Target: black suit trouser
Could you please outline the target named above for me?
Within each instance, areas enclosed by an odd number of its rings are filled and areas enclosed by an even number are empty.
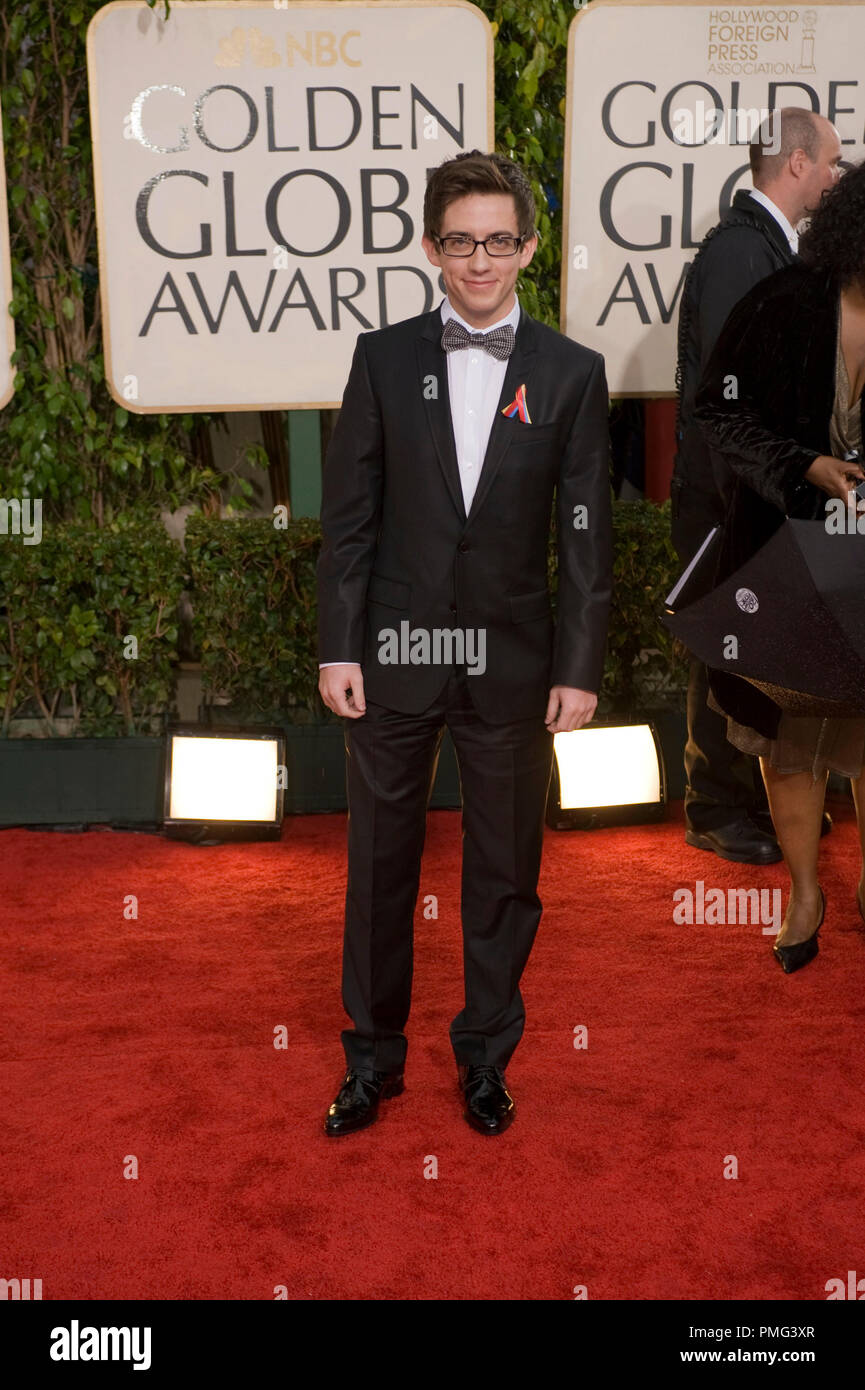
[[[728,740],[726,719],[715,712],[708,704],[708,670],[703,662],[691,658],[687,699],[687,740],[684,755],[686,782],[684,805],[686,824],[697,833],[705,832],[740,819],[751,811],[768,811],[768,801],[758,759],[742,752]],[[683,568],[696,552],[712,526],[723,522],[721,499],[711,500],[698,490],[686,486],[679,490],[674,511],[672,538]]]
[[[364,717],[343,720],[347,761],[348,827],[348,869],[342,979],[343,1004],[355,1027],[341,1033],[348,1066],[390,1071],[405,1065],[413,967],[413,925],[426,827],[426,815],[445,726],[449,729],[458,761],[463,804],[461,904],[465,1005],[450,1025],[451,1046],[458,1063],[506,1066],[521,1037],[526,1017],[519,982],[533,945],[542,910],[537,891],[554,740],[540,717],[503,724],[485,723],[475,711],[470,694],[471,676],[455,668],[438,698],[421,715],[406,715],[368,701]]]

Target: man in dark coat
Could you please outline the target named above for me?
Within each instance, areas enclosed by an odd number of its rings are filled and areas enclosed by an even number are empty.
[[[748,149],[754,189],[737,191],[731,208],[705,238],[690,269],[680,304],[677,374],[679,396],[678,447],[671,490],[673,522],[672,539],[683,566],[689,562],[712,527],[723,523],[730,497],[731,477],[727,464],[716,454],[714,461],[693,414],[697,386],[721,330],[732,309],[757,283],[795,260],[798,247],[797,224],[817,206],[822,195],[840,176],[842,151],[838,132],[827,119],[802,108],[786,107],[768,117]],[[688,738],[685,751],[687,783],[685,798],[686,842],[736,862],[767,864],[780,859],[757,760],[737,750],[727,739],[725,721],[707,705],[708,673],[704,664],[692,658],[688,694]]]

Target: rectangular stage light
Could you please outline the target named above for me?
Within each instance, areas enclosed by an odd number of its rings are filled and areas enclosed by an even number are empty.
[[[174,837],[210,842],[241,838],[279,838],[283,810],[284,788],[279,769],[284,767],[285,733],[278,728],[223,726],[216,728],[179,725],[169,728],[166,740],[164,826]]]
[[[663,754],[654,724],[602,724],[554,735],[554,764],[546,822],[555,829],[587,828],[609,824],[632,823],[662,819],[666,802],[666,779]]]

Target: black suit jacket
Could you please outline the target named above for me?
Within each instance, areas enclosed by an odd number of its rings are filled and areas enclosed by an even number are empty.
[[[450,670],[441,665],[382,664],[379,634],[408,620],[411,629],[485,629],[486,669],[468,679],[476,710],[491,723],[544,716],[551,684],[600,690],[610,601],[612,550],[608,396],[602,357],[530,317],[522,308],[477,488],[466,517],[451,418],[440,308],[358,336],[346,390],[325,460],[321,516],[323,539],[318,568],[319,662],[361,662],[368,699],[404,713],[420,713],[439,695]],[[554,493],[557,497],[558,577],[557,619],[554,626],[548,589],[547,554]],[[532,424],[501,413],[523,383]],[[575,529],[575,507],[587,507],[587,527]]]
[[[745,190],[738,190],[730,208],[704,240],[690,268],[680,303],[677,355],[677,382],[679,389],[679,431],[671,492],[675,542],[681,555],[692,548],[676,539],[678,510],[705,515],[707,529],[713,522],[722,520],[732,478],[722,458],[713,461],[694,414],[695,398],[700,379],[719,335],[732,309],[758,282],[795,261],[788,241],[776,218]]]
[[[803,477],[817,456],[832,454],[829,430],[835,395],[835,369],[839,288],[830,276],[798,262],[761,282],[738,304],[728,320],[709,361],[696,398],[696,416],[708,444],[734,472],[735,480],[715,572],[716,584],[734,572],[771,537],[787,516],[815,519],[824,515],[827,494]],[[710,684],[720,705],[728,714],[771,738],[776,735],[781,710],[771,699],[741,678],[720,671],[710,673]],[[731,398],[731,378],[738,398]]]

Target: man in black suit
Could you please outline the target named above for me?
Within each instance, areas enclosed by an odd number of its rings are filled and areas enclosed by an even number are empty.
[[[449,1028],[467,1122],[485,1134],[500,1134],[515,1116],[504,1072],[523,1032],[525,1013],[519,985],[542,914],[537,889],[554,733],[582,728],[594,715],[602,675],[610,598],[612,545],[607,392],[603,358],[528,316],[514,295],[516,279],[536,250],[535,203],[525,174],[509,158],[473,151],[444,162],[430,175],[424,199],[424,250],[445,281],[446,297],[435,310],[359,336],[323,473],[322,547],[318,568],[320,689],[325,704],[344,718],[349,812],[348,869],[343,960],[343,1002],[354,1026],[341,1034],[348,1071],[324,1122],[328,1135],[347,1134],[376,1120],[380,1099],[402,1092],[412,974],[412,935],[428,804],[444,728],[451,732],[459,764],[463,806],[462,918],[466,1004]],[[555,496],[559,579],[555,625],[547,582],[547,550]]]
[[[683,291],[679,317],[677,383],[679,393],[678,446],[671,489],[673,542],[683,566],[689,562],[712,527],[724,523],[731,490],[731,475],[717,454],[714,462],[693,412],[697,387],[718,336],[732,309],[754,285],[795,260],[799,240],[795,228],[840,176],[842,151],[838,132],[828,120],[805,109],[790,107],[772,113],[755,134],[748,151],[754,189],[737,191],[732,206],[704,240],[689,271]],[[757,759],[740,752],[726,737],[726,721],[707,704],[708,674],[704,664],[692,658],[688,688],[685,804],[686,842],[735,862],[769,864],[783,857],[775,835]],[[824,834],[831,822],[824,816]]]

